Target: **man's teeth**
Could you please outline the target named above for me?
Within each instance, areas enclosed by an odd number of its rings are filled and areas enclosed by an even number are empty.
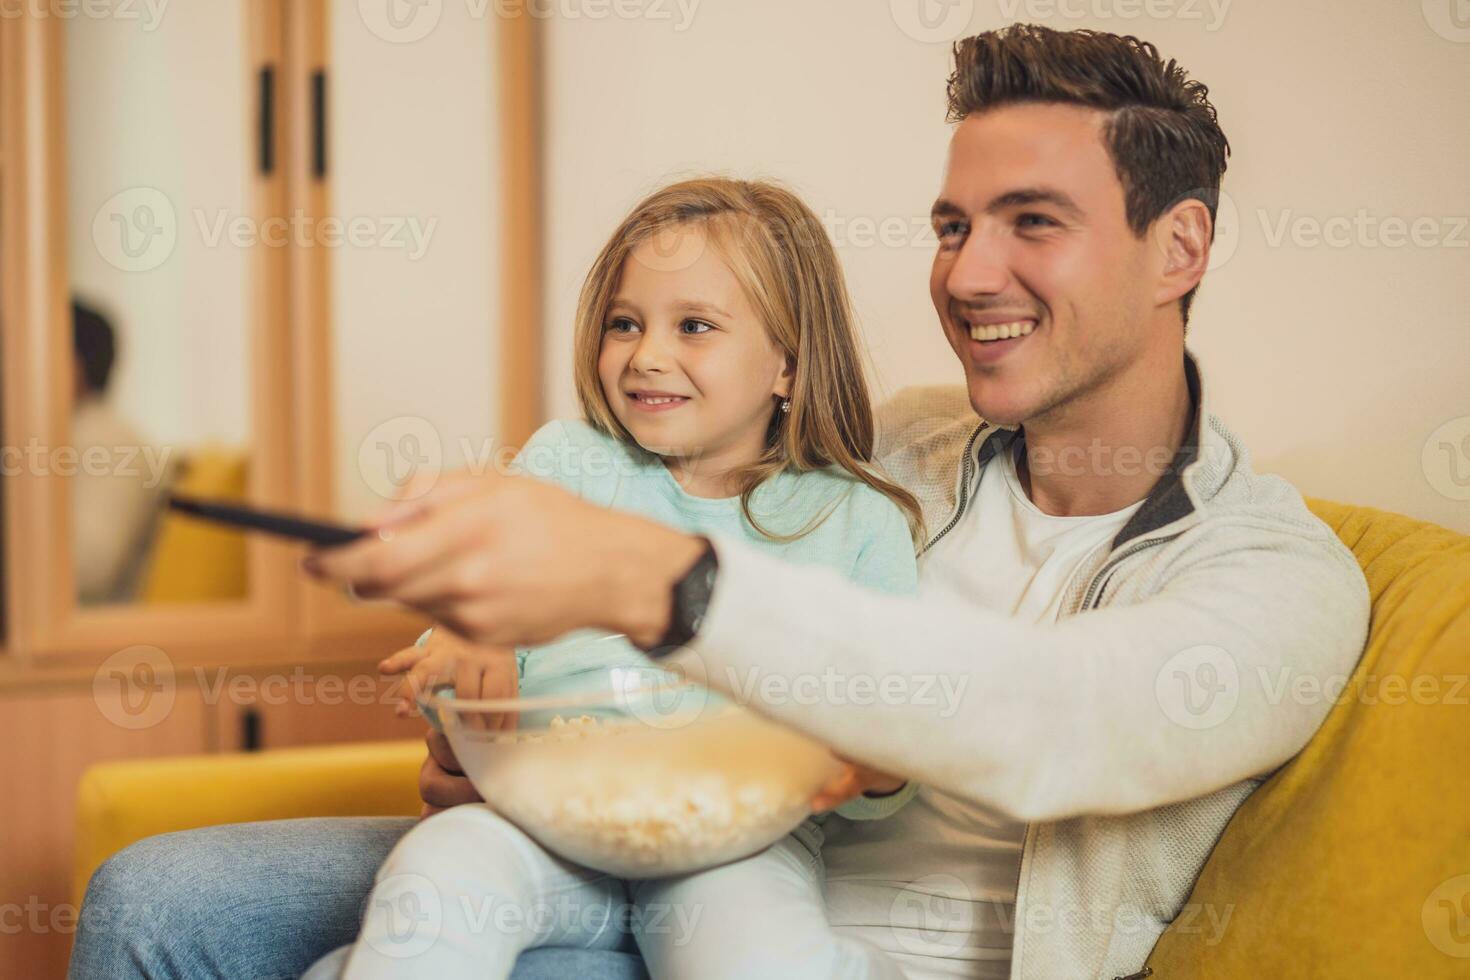
[[[988,325],[974,325],[970,327],[970,337],[976,341],[990,341],[1027,336],[1034,331],[1035,323],[1030,320],[1019,320],[1007,323]]]

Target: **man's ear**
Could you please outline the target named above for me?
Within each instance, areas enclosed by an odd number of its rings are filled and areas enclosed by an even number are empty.
[[[1162,255],[1162,265],[1154,302],[1161,306],[1175,302],[1198,284],[1208,267],[1213,222],[1205,202],[1190,197],[1179,202],[1157,219],[1153,231],[1153,238]]]

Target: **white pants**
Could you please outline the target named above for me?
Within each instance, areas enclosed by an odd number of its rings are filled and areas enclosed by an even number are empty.
[[[754,856],[713,869],[675,878],[628,882],[560,860],[485,805],[462,805],[423,821],[402,839],[383,864],[365,910],[363,925],[343,975],[351,980],[412,976],[438,980],[506,978],[521,951],[543,945],[614,949],[627,931],[633,932],[653,980],[713,980],[743,978],[902,980],[903,972],[889,956],[862,941],[835,935],[825,917],[821,859],[791,835]]]

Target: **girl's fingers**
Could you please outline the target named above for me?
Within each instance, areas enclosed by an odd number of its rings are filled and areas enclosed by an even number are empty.
[[[378,669],[381,674],[390,675],[402,673],[410,668],[427,656],[427,652],[424,648],[413,646],[398,651],[382,660],[378,665]]]

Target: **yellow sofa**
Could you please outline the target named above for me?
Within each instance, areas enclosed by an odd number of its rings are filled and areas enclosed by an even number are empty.
[[[1270,778],[1237,812],[1204,868],[1186,907],[1153,951],[1149,963],[1155,978],[1317,977],[1406,978],[1470,976],[1470,681],[1470,537],[1374,509],[1313,501],[1312,508],[1352,548],[1365,572],[1373,599],[1372,629],[1366,653],[1320,731],[1300,755]],[[80,791],[76,886],[79,897],[94,868],[118,849],[152,834],[219,823],[317,815],[404,815],[417,813],[416,776],[424,751],[417,741],[100,765],[85,773]]]

